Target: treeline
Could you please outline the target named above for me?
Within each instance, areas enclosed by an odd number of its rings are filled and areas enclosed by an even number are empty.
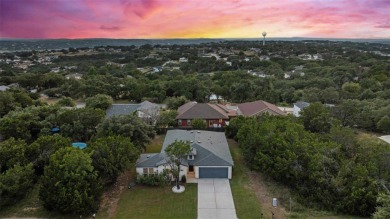
[[[291,117],[277,117],[264,115],[256,118],[244,118],[240,117],[232,120],[226,134],[237,139],[244,155],[247,165],[254,170],[260,171],[270,176],[274,179],[296,190],[299,195],[299,201],[313,207],[362,216],[369,216],[374,213],[377,205],[377,199],[382,192],[387,194],[390,181],[390,164],[389,159],[390,149],[386,143],[378,139],[365,134],[357,134],[353,129],[341,127],[337,125],[331,125],[327,133],[320,133],[310,132],[304,124],[304,120]]]
[[[146,144],[155,136],[154,130],[135,115],[115,116],[108,118],[104,118],[105,114],[101,108],[106,108],[106,105],[95,104],[103,98],[99,96],[88,100],[86,108],[78,109],[64,109],[57,105],[51,106],[41,105],[35,106],[17,107],[8,113],[0,119],[0,179],[0,207],[14,204],[24,197],[35,184],[39,183],[40,187],[39,196],[47,209],[75,215],[85,215],[98,211],[101,195],[105,188],[115,182],[119,174],[133,165]],[[71,142],[87,142],[87,148],[83,150],[71,147]]]

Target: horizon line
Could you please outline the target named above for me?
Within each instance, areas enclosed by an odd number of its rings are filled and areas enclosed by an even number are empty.
[[[101,39],[110,40],[198,40],[202,39],[209,40],[225,40],[246,39],[250,39],[254,40],[257,39],[262,41],[264,39],[261,37],[240,37],[212,38],[207,38],[203,37],[195,38],[183,38],[179,37],[175,38],[103,38],[105,37],[99,38],[100,37],[94,38],[14,38],[0,37],[0,40],[92,40],[103,40]],[[298,39],[296,38],[303,39],[311,39],[315,40],[317,39],[321,40],[322,39],[332,39],[343,40],[341,39],[350,40],[362,40],[360,39],[367,40],[390,40],[390,37],[386,38],[387,37],[379,38],[346,38],[340,37],[342,38],[333,37],[335,38],[323,37],[308,37],[295,36],[291,37],[266,37],[266,39]]]

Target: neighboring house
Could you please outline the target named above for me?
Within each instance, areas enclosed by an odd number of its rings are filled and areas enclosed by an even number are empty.
[[[65,78],[69,80],[70,79],[74,79],[78,80],[82,79],[83,75],[79,73],[73,73],[75,74],[71,74],[65,75]]]
[[[5,91],[11,88],[8,86],[1,85],[0,88],[0,93],[1,91]]]
[[[112,104],[112,106],[106,110],[106,117],[109,117],[121,115],[126,115],[134,113],[136,113],[138,117],[142,119],[149,124],[154,125],[156,122],[161,107],[157,104],[152,103],[148,101],[145,101],[139,104]]]
[[[294,104],[293,110],[293,114],[295,117],[299,117],[300,115],[300,113],[304,108],[309,106],[310,104],[306,102],[300,101],[295,103]]]
[[[224,106],[219,104],[201,103],[193,102],[189,102],[178,108],[178,115],[176,118],[178,127],[186,128],[186,127],[190,128],[192,125],[192,119],[202,119],[206,121],[208,127],[214,128],[221,127],[228,125],[229,117],[229,110]]]
[[[284,107],[278,106],[279,109],[283,111],[286,115],[293,114],[294,108],[290,107]]]
[[[271,115],[285,115],[285,113],[276,106],[272,104],[265,101],[259,100],[258,101],[248,102],[240,104],[237,105],[241,114],[242,115],[246,117],[258,116],[264,113],[267,113]]]
[[[232,169],[234,164],[231,156],[225,135],[223,132],[200,131],[193,130],[189,131],[183,130],[169,130],[167,133],[160,153],[141,154],[140,158],[136,161],[136,172],[140,175],[152,175],[161,173],[165,169],[170,169],[169,159],[165,152],[165,149],[176,140],[188,141],[191,147],[191,151],[184,160],[180,168],[180,180],[183,175],[185,175],[187,179],[196,178],[221,178],[232,179]]]

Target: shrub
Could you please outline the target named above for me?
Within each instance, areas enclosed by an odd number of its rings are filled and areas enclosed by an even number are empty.
[[[184,183],[186,183],[186,176],[184,174],[181,178],[181,182]]]

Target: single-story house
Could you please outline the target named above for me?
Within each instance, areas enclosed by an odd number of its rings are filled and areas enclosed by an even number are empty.
[[[231,179],[232,177],[233,160],[229,149],[225,135],[223,132],[202,131],[192,130],[169,130],[167,133],[160,153],[152,153],[142,154],[136,163],[136,170],[137,174],[142,175],[159,174],[165,169],[170,169],[170,166],[168,162],[169,159],[165,153],[165,149],[176,140],[180,141],[181,140],[190,142],[191,152],[186,157],[182,163],[180,170],[180,180],[183,175],[185,175],[187,179],[194,178],[222,178]]]
[[[188,102],[178,108],[178,115],[176,118],[178,126],[184,128],[188,127],[188,128],[192,126],[192,119],[202,119],[206,121],[207,127],[215,128],[222,127],[228,125],[229,118],[229,110],[224,106],[220,104],[201,103],[193,102]]]
[[[138,117],[142,119],[149,124],[155,124],[156,121],[160,111],[161,106],[157,104],[152,103],[148,101],[144,101],[144,102],[137,104],[113,104],[107,109],[106,113],[106,117],[108,118],[114,116],[122,115],[126,115],[134,113],[136,113]]]
[[[299,101],[299,102],[294,103],[293,110],[293,114],[295,117],[299,117],[300,115],[300,113],[302,110],[310,105],[311,104],[303,101]]]
[[[257,116],[264,113],[267,113],[271,115],[285,115],[285,113],[276,106],[272,104],[265,101],[259,100],[258,101],[248,102],[240,104],[237,105],[240,111],[241,115],[248,117]]]

